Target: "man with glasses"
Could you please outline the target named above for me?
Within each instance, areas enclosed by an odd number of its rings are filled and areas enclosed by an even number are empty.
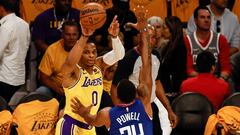
[[[238,29],[239,25],[238,27],[239,24],[237,16],[228,9],[226,8],[228,3],[228,0],[211,0],[210,6],[209,4],[207,7],[212,15],[211,20],[211,29],[215,32],[223,34],[226,38],[231,47],[230,49],[230,53],[231,55],[237,52],[238,52],[238,48],[240,44],[240,36],[238,36],[240,32]],[[187,33],[189,34],[195,31],[196,29],[196,25],[194,21],[194,20],[193,16],[188,22]]]
[[[207,51],[211,52],[215,56],[217,64],[217,69],[215,74],[219,77],[225,80],[229,77],[230,71],[229,46],[226,39],[222,34],[216,33],[211,30],[210,31],[211,21],[211,15],[209,9],[205,7],[200,6],[195,9],[194,14],[194,20],[197,27],[196,31],[191,34],[187,35],[186,39],[185,40],[187,51],[187,69],[188,75],[192,77],[198,75],[198,74],[195,67],[196,63],[196,59],[197,55],[203,51]]]

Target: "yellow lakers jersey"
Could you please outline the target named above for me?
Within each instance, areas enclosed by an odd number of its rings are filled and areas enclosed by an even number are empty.
[[[94,66],[93,68],[93,72],[94,73],[90,74],[84,69],[80,67],[79,66],[80,71],[80,75],[79,79],[74,86],[73,86],[69,88],[64,88],[64,90],[66,98],[66,104],[64,112],[64,114],[66,114],[75,119],[82,122],[86,123],[83,118],[79,115],[72,112],[71,104],[71,99],[74,99],[72,98],[77,97],[84,106],[89,106],[92,104],[93,106],[90,113],[94,115],[98,113],[97,112],[99,108],[100,103],[103,90],[103,77],[100,69],[96,66]]]
[[[17,129],[18,135],[53,135],[55,131],[55,126],[58,119],[58,109],[59,105],[58,101],[54,98],[48,101],[44,101],[34,100],[29,102],[23,103],[17,106],[13,113],[13,122],[17,124]]]

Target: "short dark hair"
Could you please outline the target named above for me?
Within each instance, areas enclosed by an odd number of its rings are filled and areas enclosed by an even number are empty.
[[[81,33],[81,28],[79,23],[74,21],[65,21],[63,24],[61,29],[64,30],[65,27],[68,26],[74,26],[78,28],[79,33]]]
[[[194,17],[195,19],[199,16],[198,15],[199,10],[206,10],[211,14],[210,10],[205,6],[200,5],[200,6],[197,7],[194,11]]]
[[[118,84],[117,89],[117,96],[120,100],[121,102],[126,103],[131,103],[136,97],[136,93],[137,91],[135,85],[130,81],[126,79],[122,79]]]
[[[17,7],[17,5],[15,4],[17,4],[16,0],[0,0],[0,5],[3,6],[6,11],[14,12]]]
[[[212,66],[215,66],[216,64],[216,60],[214,56],[211,52],[207,51],[204,51],[199,54],[198,55],[196,61],[196,67],[198,72],[201,73],[209,73],[211,70]]]

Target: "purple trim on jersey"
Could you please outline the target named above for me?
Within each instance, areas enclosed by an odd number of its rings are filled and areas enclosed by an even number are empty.
[[[92,103],[95,107],[98,103],[98,92],[97,91],[93,91],[92,94]]]
[[[82,122],[76,120],[67,115],[64,115],[63,118],[64,118],[64,122],[62,126],[61,134],[63,135],[67,135],[73,132],[74,130],[75,129],[71,127],[75,125],[77,126],[84,129],[89,130],[93,129],[91,128],[93,127],[89,125]]]
[[[67,122],[67,120],[63,120],[62,124],[61,125],[61,129],[62,127],[61,131],[61,135],[66,135],[70,133],[71,128],[72,124]]]

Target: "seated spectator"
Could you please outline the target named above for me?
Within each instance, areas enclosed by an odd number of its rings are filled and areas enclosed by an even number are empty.
[[[184,81],[181,86],[181,91],[182,93],[187,92],[197,92],[202,94],[206,96],[212,103],[216,111],[219,109],[224,99],[228,97],[230,94],[229,86],[227,82],[226,82],[222,79],[220,79],[214,76],[214,74],[213,74],[216,68],[216,64],[214,55],[210,52],[206,51],[203,51],[197,56],[196,63],[197,70],[199,73],[196,77],[190,78]]]
[[[42,53],[44,53],[48,47],[48,46],[57,41],[60,39],[61,39],[61,30],[60,32],[63,23],[66,21],[74,21],[79,22],[79,19],[80,11],[71,7],[72,3],[72,0],[54,0],[53,3],[54,7],[47,10],[40,14],[36,17],[33,25],[32,38],[35,44],[37,49]]]
[[[23,20],[15,15],[14,11],[15,9],[16,0],[0,0],[0,55],[0,95],[8,102],[9,102],[14,93],[24,84],[25,84],[25,60],[29,46],[30,42],[30,32],[28,23]]]
[[[208,8],[206,7],[200,6],[194,10],[194,20],[196,24],[197,28],[194,32],[190,34],[185,38],[185,42],[187,50],[187,72],[190,77],[195,76],[198,74],[196,71],[195,67],[196,63],[196,59],[197,55],[203,51],[208,51],[212,53],[215,57],[217,64],[217,66],[215,74],[219,77],[224,78],[222,79],[228,80],[229,77],[231,73],[230,66],[229,49],[230,49],[226,39],[222,34],[216,33],[211,30],[211,14]]]
[[[211,0],[210,4],[206,7],[208,8],[211,15],[211,21],[210,26],[211,24],[211,30],[217,33],[220,33],[225,36],[229,45],[230,49],[230,55],[231,55],[237,52],[240,44],[240,35],[239,37],[240,31],[238,30],[237,29],[239,24],[237,16],[228,9],[227,6],[230,1],[231,0]],[[187,32],[189,34],[193,33],[197,29],[197,25],[195,21],[195,17],[192,16],[188,21]],[[203,0],[205,1],[207,0]]]
[[[78,23],[69,21],[67,21],[63,24],[62,29],[62,39],[54,43],[49,47],[47,49],[43,57],[39,66],[39,76],[40,82],[43,84],[36,90],[38,91],[46,93],[60,100],[64,94],[64,92],[62,86],[62,80],[63,76],[60,72],[60,70],[66,59],[70,50],[71,50],[77,41],[79,37],[79,31],[80,27]]]

